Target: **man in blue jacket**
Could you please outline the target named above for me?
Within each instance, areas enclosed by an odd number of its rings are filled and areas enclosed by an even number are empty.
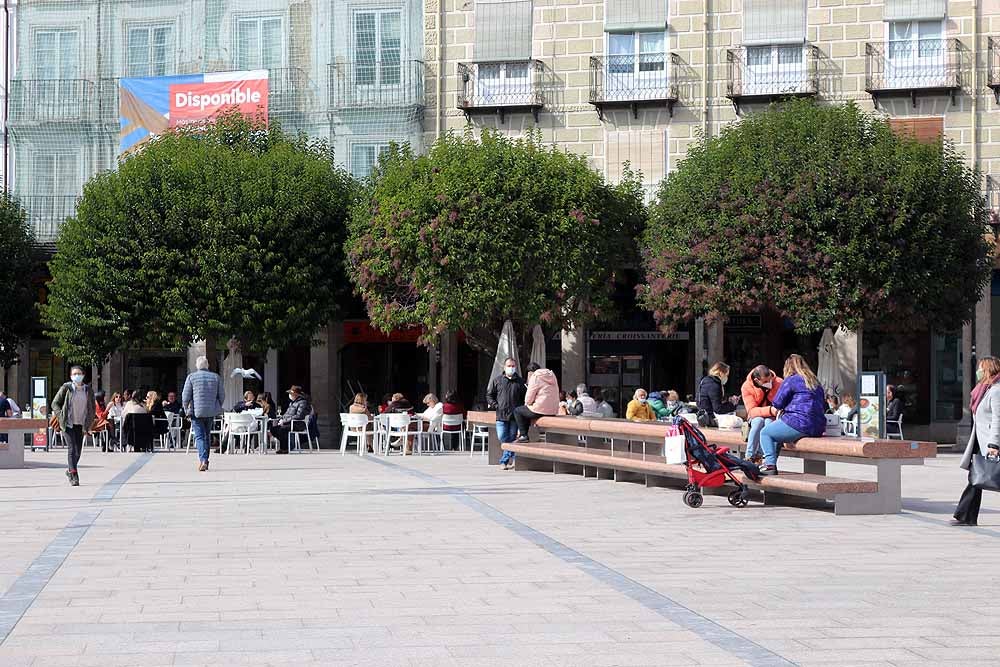
[[[211,445],[210,435],[214,418],[223,413],[223,408],[225,397],[223,384],[219,375],[210,371],[207,357],[201,356],[196,359],[196,371],[187,377],[182,391],[182,401],[185,412],[191,420],[199,456],[199,471],[203,472],[208,470]]]

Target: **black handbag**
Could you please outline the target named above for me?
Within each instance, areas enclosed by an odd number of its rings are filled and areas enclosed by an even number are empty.
[[[977,452],[972,454],[969,481],[972,486],[983,490],[1000,491],[1000,459],[984,457]]]

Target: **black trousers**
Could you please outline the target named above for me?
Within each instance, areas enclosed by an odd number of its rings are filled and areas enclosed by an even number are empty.
[[[83,430],[81,425],[75,425],[70,428],[65,430],[63,436],[67,445],[68,459],[68,471],[76,471],[81,456],[83,443]]]
[[[514,409],[514,417],[518,427],[519,436],[527,437],[532,423],[543,415],[535,413],[525,406],[521,405]]]
[[[982,499],[982,489],[974,487],[969,483],[962,494],[955,511],[954,518],[959,521],[970,523],[977,523]]]

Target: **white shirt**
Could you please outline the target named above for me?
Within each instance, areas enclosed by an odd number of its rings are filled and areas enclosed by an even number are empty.
[[[442,421],[443,415],[443,402],[438,402],[432,407],[427,408],[420,416],[423,419],[430,422],[435,426]]]
[[[836,415],[841,419],[847,419],[852,408],[845,404],[841,404],[836,411]]]

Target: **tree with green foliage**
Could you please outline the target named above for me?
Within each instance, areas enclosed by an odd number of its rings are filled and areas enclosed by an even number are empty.
[[[121,161],[117,170],[98,174],[86,186],[75,216],[63,225],[51,267],[50,299],[42,314],[61,353],[77,361],[97,363],[113,350],[147,345],[182,349],[198,338],[214,343],[236,337],[244,350],[263,350],[311,340],[317,329],[336,315],[345,284],[342,247],[356,184],[343,170],[334,166],[332,153],[324,143],[285,135],[273,122],[270,127],[237,114],[227,114],[207,126],[178,129],[153,140],[139,153]]]
[[[633,259],[634,238],[641,228],[644,212],[639,180],[629,173],[619,185],[610,185],[587,165],[585,158],[543,145],[536,134],[515,140],[485,129],[477,140],[471,133],[443,135],[425,155],[416,156],[406,148],[395,148],[382,159],[352,215],[347,248],[351,277],[374,325],[384,329],[421,326],[427,343],[446,330],[464,331],[470,344],[492,353],[504,321],[510,319],[523,337],[538,322],[556,329],[582,323],[611,309],[611,286],[617,269]]]
[[[710,319],[767,307],[790,319],[800,333],[814,333],[834,324],[857,330],[862,322],[888,329],[952,329],[970,319],[991,270],[991,246],[985,239],[989,216],[980,187],[980,177],[948,143],[926,144],[896,135],[885,121],[853,106],[820,106],[808,101],[794,101],[751,116],[726,128],[720,135],[691,146],[687,157],[661,185],[642,244],[646,283],[640,287],[640,301],[665,329],[674,329],[700,315]]]
[[[25,212],[16,199],[5,192],[0,192],[0,365],[0,370],[8,368],[19,361],[18,348],[30,335],[36,323],[35,296],[32,279],[39,264],[35,250],[34,240]]]

